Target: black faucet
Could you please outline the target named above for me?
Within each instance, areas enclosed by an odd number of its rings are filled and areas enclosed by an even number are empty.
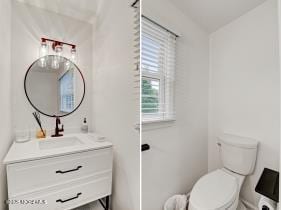
[[[60,118],[58,117],[56,117],[56,123],[55,134],[52,135],[52,137],[59,137],[64,135],[59,132],[63,132],[64,131],[64,127],[62,124],[62,128],[59,128],[59,124],[61,124]]]

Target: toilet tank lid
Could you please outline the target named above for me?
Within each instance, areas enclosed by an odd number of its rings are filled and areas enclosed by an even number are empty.
[[[224,134],[218,137],[219,142],[222,143],[230,145],[237,147],[244,148],[252,149],[256,149],[258,145],[258,141],[252,138],[239,136],[237,135],[230,134],[224,133]]]

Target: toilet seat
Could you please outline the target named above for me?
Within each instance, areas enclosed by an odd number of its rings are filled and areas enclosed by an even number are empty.
[[[224,210],[230,207],[234,202],[238,196],[239,192],[239,186],[238,179],[225,171],[223,169],[219,169],[206,175],[199,179],[199,180],[195,185],[192,190],[189,201],[190,205],[189,209],[196,210],[219,210],[223,209]]]

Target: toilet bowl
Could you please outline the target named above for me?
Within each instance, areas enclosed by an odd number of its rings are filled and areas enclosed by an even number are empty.
[[[191,192],[189,202],[188,210],[237,210],[239,199],[239,194],[245,177],[253,172],[256,160],[258,142],[253,139],[227,134],[225,134],[219,138],[218,146],[219,144],[222,162],[224,167],[209,173],[199,179],[194,186]]]
[[[234,173],[223,168],[224,169],[219,169],[208,174],[204,176],[197,182],[193,188],[190,196],[189,205],[189,210],[221,210],[230,209],[236,210],[238,205],[239,195],[240,190],[245,177],[241,175]]]

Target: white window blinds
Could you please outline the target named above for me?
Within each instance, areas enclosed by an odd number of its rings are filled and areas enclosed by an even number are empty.
[[[145,17],[142,17],[141,50],[142,87],[142,122],[154,121],[171,120],[175,118],[174,101],[174,88],[175,66],[176,39],[176,35],[163,28]]]

